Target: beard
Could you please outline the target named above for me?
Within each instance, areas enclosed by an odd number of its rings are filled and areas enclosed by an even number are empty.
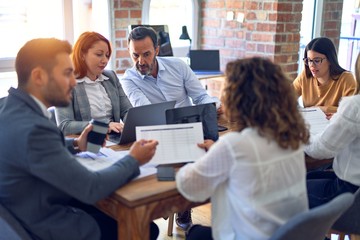
[[[53,76],[49,76],[49,81],[44,93],[45,99],[50,105],[51,106],[60,107],[64,107],[68,106],[71,102],[72,98],[72,94],[73,88],[71,87],[65,92],[62,88],[64,87],[59,86]]]
[[[156,57],[155,55],[151,63],[152,64],[148,64],[140,65],[138,61],[136,64],[136,70],[142,75],[151,75],[152,72],[156,64]]]

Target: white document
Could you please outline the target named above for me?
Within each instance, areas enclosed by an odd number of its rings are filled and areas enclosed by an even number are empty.
[[[196,123],[174,124],[165,125],[147,126],[136,127],[136,140],[143,139],[149,140],[153,139],[159,142],[154,156],[150,162],[156,164],[166,164],[188,162],[195,161],[205,154],[205,150],[198,147],[197,144],[203,142],[203,131],[201,121]]]
[[[91,171],[98,171],[106,168],[110,166],[128,154],[129,152],[128,150],[122,151],[115,151],[109,148],[101,148],[98,154],[90,152],[82,152],[77,154],[76,157],[77,161]],[[157,165],[147,163],[140,167],[140,175],[136,179],[148,176],[157,173],[157,168],[156,170]]]
[[[311,135],[313,135],[317,134],[321,132],[325,129],[329,122],[330,121],[326,119],[326,115],[325,114],[320,108],[316,107],[311,107],[309,108],[301,108],[299,109],[303,116],[306,122],[306,123],[310,125],[310,129],[309,130]]]
[[[97,171],[108,167],[123,157],[128,154],[128,151],[115,151],[109,148],[104,148],[104,147],[100,149],[99,153],[96,154],[91,152],[81,152],[76,155],[76,159],[84,166],[90,170],[93,171]]]

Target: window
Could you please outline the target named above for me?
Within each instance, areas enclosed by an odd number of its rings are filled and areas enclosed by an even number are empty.
[[[47,0],[13,0],[9,1],[0,1],[0,28],[3,32],[2,43],[0,46],[0,97],[7,95],[7,91],[10,86],[16,87],[17,81],[14,66],[14,61],[17,53],[21,46],[31,39],[41,37],[53,37],[67,40],[73,44],[81,33],[85,31],[96,31],[102,34],[109,39],[111,39],[110,34],[109,0]],[[107,65],[111,68],[112,61]]]
[[[169,29],[170,39],[174,54],[174,56],[182,57],[186,56],[189,50],[189,46],[190,42],[187,40],[180,40],[179,38],[182,32],[182,26],[186,26],[190,37],[192,40],[192,48],[197,48],[198,24],[198,1],[194,0],[144,0],[143,7],[143,16],[142,23],[145,24],[158,25],[167,24]]]
[[[353,72],[355,71],[355,62],[359,52],[360,52],[360,20],[359,1],[349,0],[343,0],[343,8],[341,24],[341,30],[339,46],[338,54],[339,64],[344,68]]]
[[[20,47],[29,39],[36,37],[51,36],[59,38],[63,37],[62,32],[59,32],[58,29],[63,29],[63,25],[61,21],[62,17],[62,5],[60,0],[53,1],[41,0],[32,1],[24,0],[15,0],[11,1],[0,1],[0,28],[5,35],[2,36],[2,43],[0,46],[0,71],[9,71],[13,70],[14,59]],[[44,19],[53,19],[49,25],[49,21],[44,21]],[[40,9],[48,9],[45,11]]]
[[[301,73],[304,67],[302,59],[304,55],[304,50],[306,46],[312,39],[320,36],[320,27],[323,5],[323,0],[317,0],[313,1],[303,1],[303,6],[300,36],[299,60],[298,63],[298,73]]]

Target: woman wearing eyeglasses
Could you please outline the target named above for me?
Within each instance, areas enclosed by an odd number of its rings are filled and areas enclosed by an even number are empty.
[[[337,111],[340,99],[344,96],[354,95],[356,86],[356,82],[352,73],[342,68],[338,63],[337,54],[335,47],[331,40],[325,37],[318,37],[309,42],[304,51],[304,61],[305,67],[302,73],[294,80],[293,84],[294,88],[298,95],[302,97],[304,107],[309,107],[318,106],[326,114],[328,119]]]

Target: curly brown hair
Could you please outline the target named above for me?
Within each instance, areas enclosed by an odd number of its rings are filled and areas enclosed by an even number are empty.
[[[275,140],[281,148],[285,149],[289,148],[298,149],[301,143],[307,143],[309,139],[309,132],[307,127],[301,114],[298,110],[296,95],[291,86],[291,82],[282,71],[280,66],[273,63],[270,60],[258,57],[241,59],[230,62],[227,64],[225,73],[226,77],[222,96],[224,107],[224,112],[227,118],[238,123],[239,131],[245,128],[250,127],[256,128],[261,136]]]

